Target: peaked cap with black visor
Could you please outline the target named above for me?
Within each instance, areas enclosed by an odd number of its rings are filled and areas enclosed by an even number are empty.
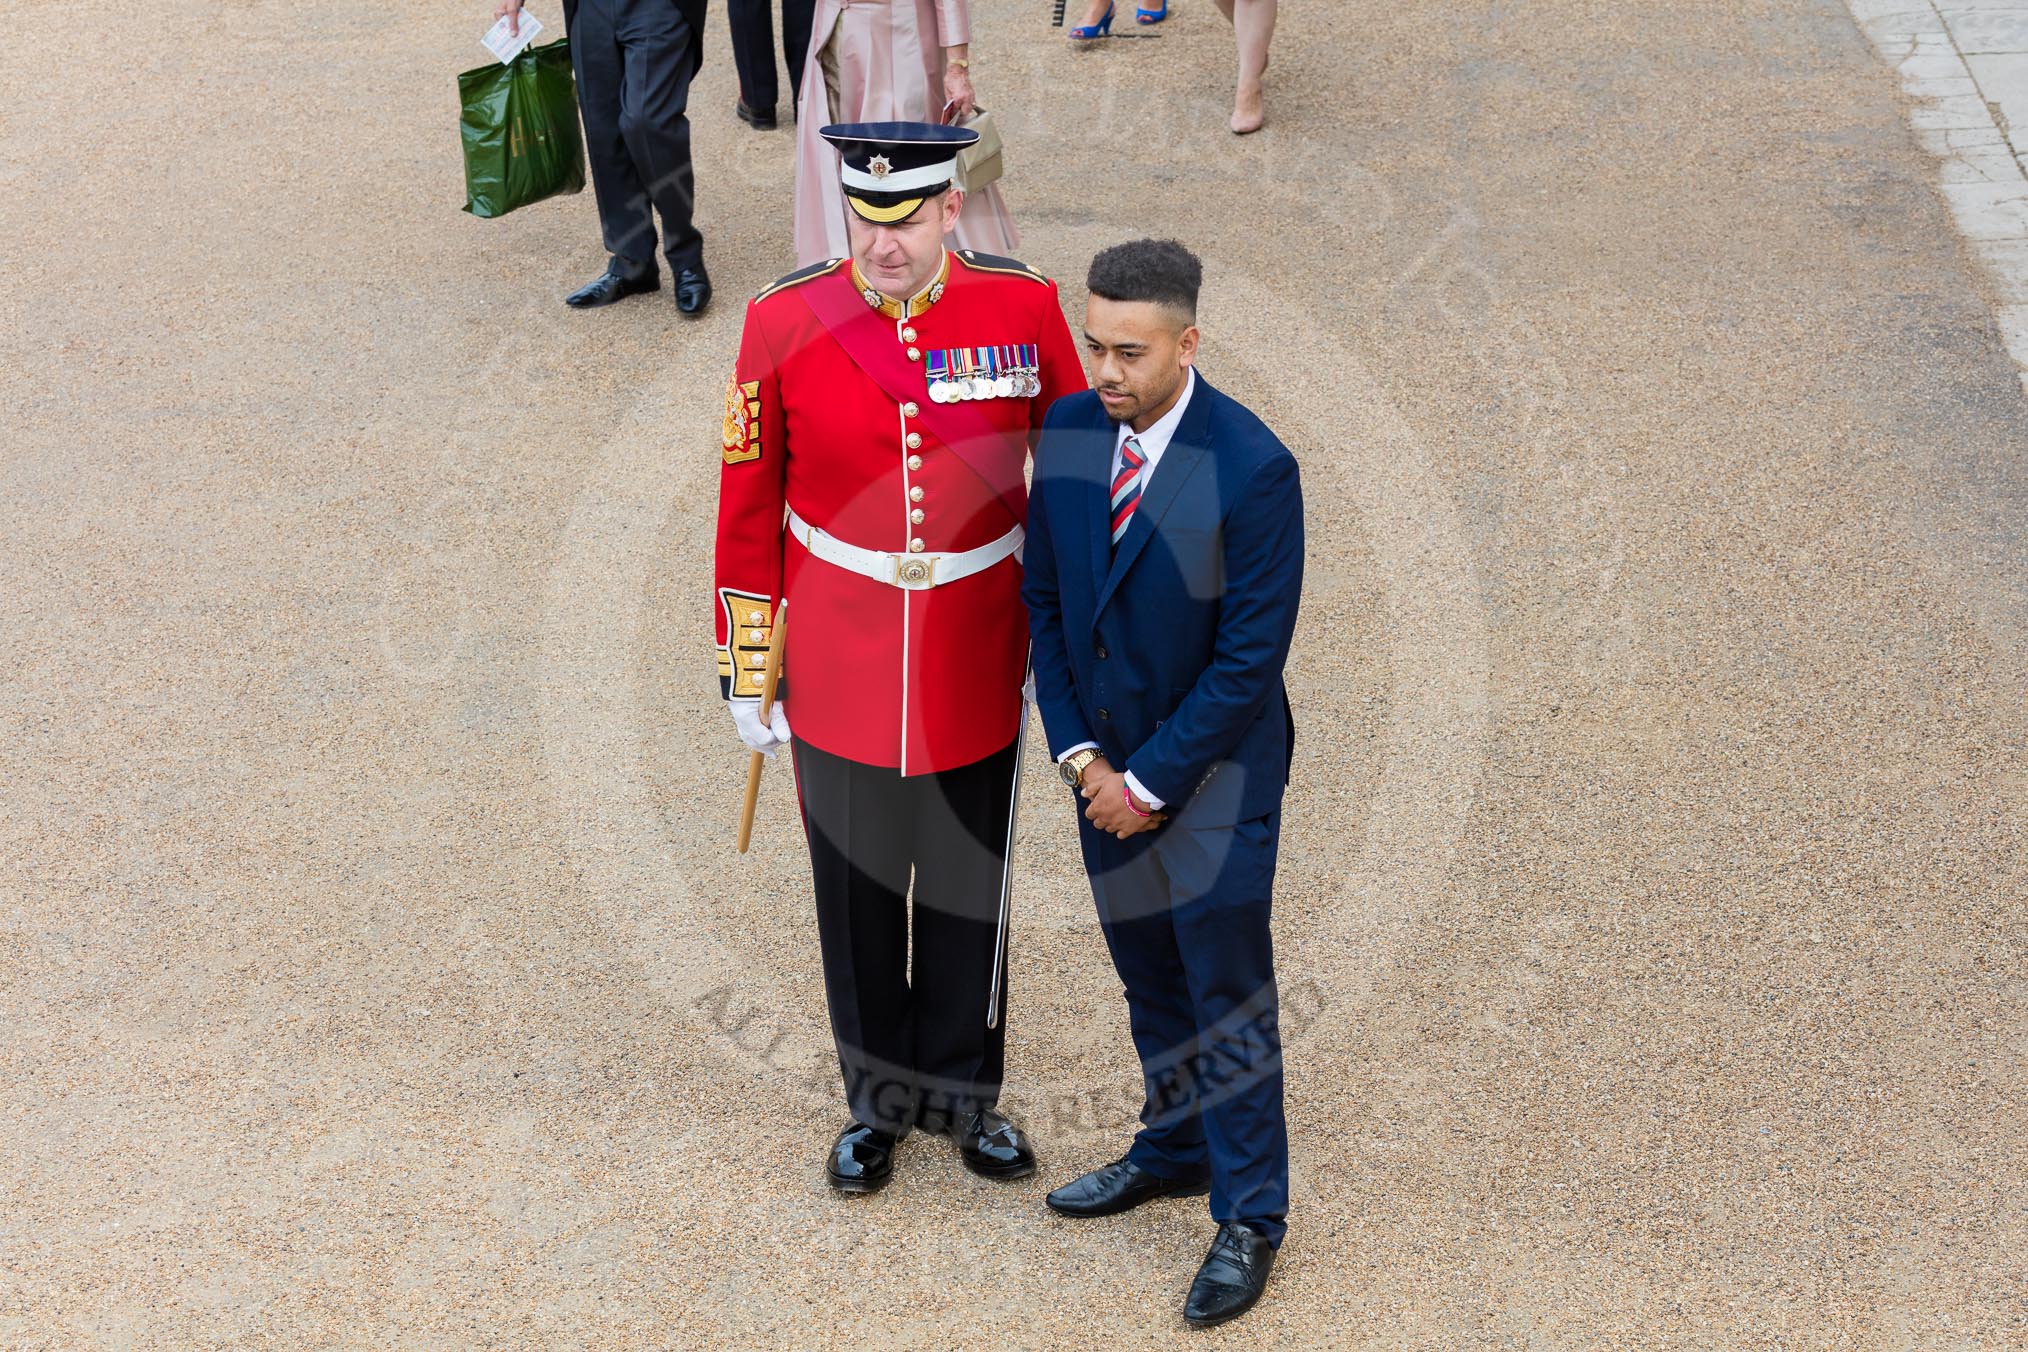
[[[877,224],[896,224],[912,217],[925,201],[950,189],[954,178],[957,153],[979,141],[979,133],[972,129],[928,123],[893,121],[831,125],[821,128],[820,135],[840,151],[842,188],[849,208],[862,219]]]

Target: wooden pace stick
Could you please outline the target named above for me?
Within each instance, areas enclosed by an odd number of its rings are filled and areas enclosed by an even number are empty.
[[[776,611],[765,662],[760,707],[761,723],[766,727],[770,718],[781,668],[787,602],[785,597]],[[756,813],[758,796],[766,757],[762,752],[751,752],[743,806],[737,837],[737,849],[741,854],[748,852]]]
[[[1032,685],[1032,643],[1029,658],[1025,663],[1020,710],[1021,723],[1016,742],[1016,756],[1005,839],[1006,847],[1000,890],[994,961],[986,1017],[986,1025],[989,1030],[999,1025],[1002,979],[1006,964],[1014,846],[1019,802],[1025,764],[1025,753],[1030,717],[1033,706],[1028,694]]]

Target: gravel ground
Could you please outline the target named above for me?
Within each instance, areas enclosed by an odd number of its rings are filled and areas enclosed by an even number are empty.
[[[720,8],[695,96],[702,220],[720,303],[692,325],[662,295],[583,315],[557,302],[602,265],[590,193],[489,222],[462,215],[453,74],[481,59],[479,5],[26,4],[0,47],[0,502],[0,919],[0,1346],[1189,1346],[1176,1311],[1211,1227],[1194,1200],[1075,1227],[1045,1213],[1042,1192],[1121,1148],[1134,1105],[1132,1052],[1059,797],[1031,782],[1023,814],[1008,1091],[1045,1157],[1039,1178],[996,1186],[964,1174],[944,1142],[911,1140],[887,1192],[849,1205],[827,1194],[818,1164],[838,1117],[801,846],[778,778],[749,858],[729,848],[742,758],[712,691],[708,562],[721,390],[746,295],[788,268],[791,137],[740,126]],[[1302,731],[1276,919],[1288,1021],[1296,1206],[1269,1300],[1219,1339],[1273,1346],[2028,1347],[2022,1062],[2028,793],[2022,393],[1884,69],[1836,0],[1285,4],[1262,136],[1227,135],[1229,36],[1209,4],[1181,0],[1159,38],[1070,53],[1038,4],[981,4],[977,82],[1009,134],[1009,201],[1075,315],[1090,251],[1141,232],[1180,235],[1208,259],[1206,372],[1261,410],[1306,461],[1311,587],[1292,671]]]

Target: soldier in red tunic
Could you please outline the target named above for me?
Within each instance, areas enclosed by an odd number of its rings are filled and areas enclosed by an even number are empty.
[[[1028,636],[1020,593],[1026,458],[1049,403],[1086,383],[1053,283],[1015,260],[945,248],[963,197],[952,185],[955,156],[977,133],[921,123],[829,126],[822,134],[840,149],[853,255],[790,274],[750,303],[726,404],[715,576],[719,675],[744,743],[769,755],[790,737],[810,854],[829,1009],[852,1119],[831,1148],[827,1176],[841,1191],[870,1192],[886,1183],[896,1142],[914,1126],[955,1138],[966,1166],[992,1178],[1032,1173],[1035,1158],[1020,1129],[995,1110],[1003,1069],[1005,974],[1001,898],[1022,719]],[[759,715],[762,665],[784,601],[784,668],[772,719]]]

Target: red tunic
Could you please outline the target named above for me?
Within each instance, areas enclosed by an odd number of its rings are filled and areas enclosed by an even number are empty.
[[[878,354],[891,379],[883,386],[834,334],[838,309],[847,303],[861,335],[872,328],[855,269],[841,259],[789,276],[750,303],[727,400],[715,567],[718,654],[722,693],[755,698],[776,598],[787,592],[783,701],[795,736],[838,756],[915,775],[965,766],[1007,746],[1018,730],[1028,643],[1018,560],[1011,556],[981,573],[924,591],[902,590],[815,558],[783,529],[786,508],[848,545],[894,553],[953,553],[989,545],[1026,520],[1023,467],[1045,412],[1054,399],[1086,387],[1084,373],[1052,282],[1013,260],[960,251],[950,253],[937,281],[908,304],[880,298],[877,342],[895,346]],[[926,373],[945,352],[1019,348],[1033,347],[1041,390],[1032,396],[980,399],[947,411],[932,404]],[[979,432],[956,451],[940,436],[961,414]]]

